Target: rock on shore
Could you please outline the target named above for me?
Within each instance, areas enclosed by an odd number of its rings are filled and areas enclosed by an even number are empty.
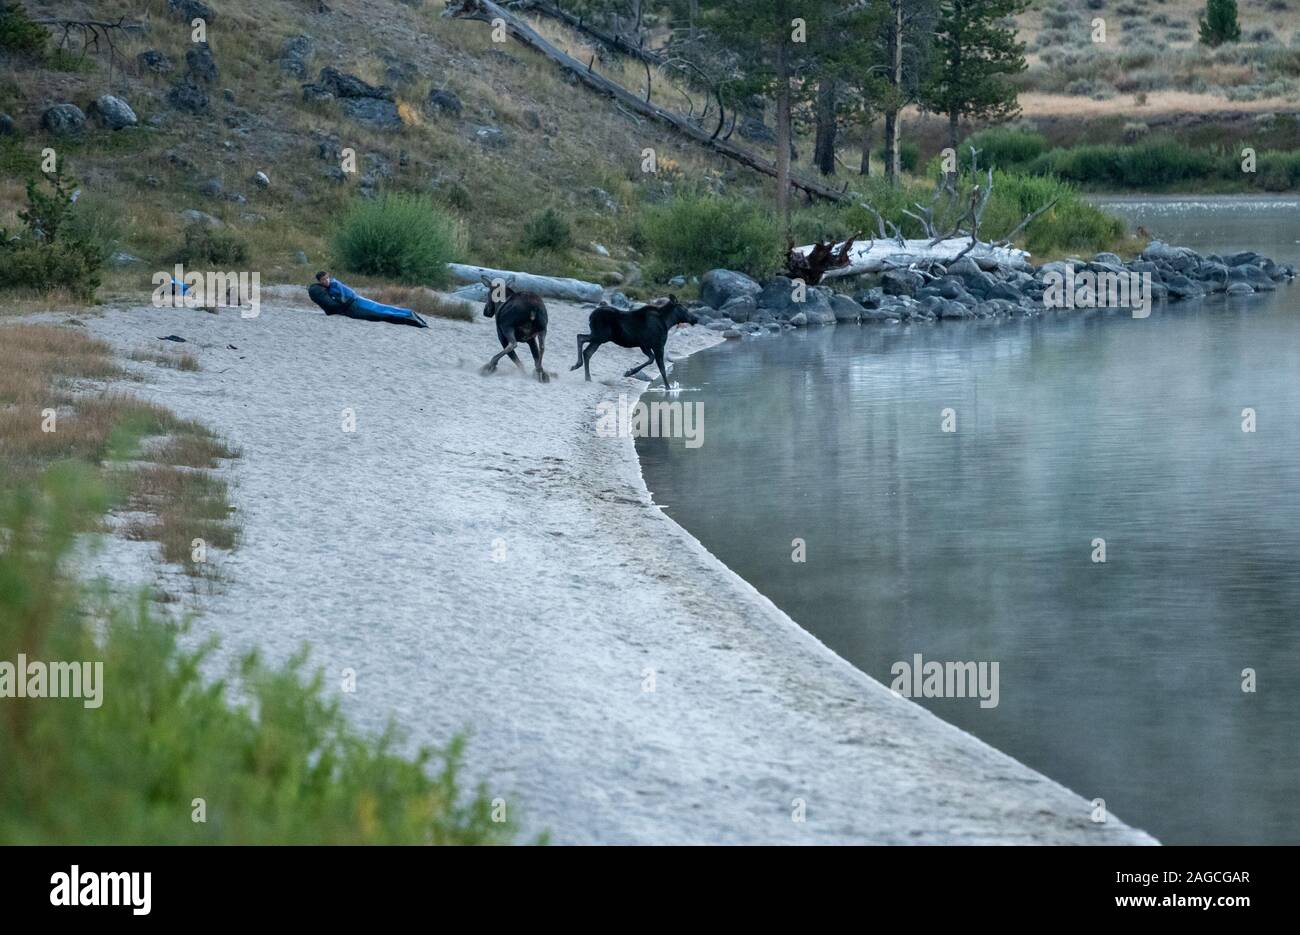
[[[1218,293],[1237,296],[1272,290],[1295,277],[1294,267],[1248,251],[1225,256],[1198,253],[1190,248],[1152,241],[1137,258],[1126,262],[1112,252],[1048,263],[1035,267],[985,269],[967,256],[948,264],[915,264],[859,279],[859,288],[848,295],[821,285],[798,289],[789,278],[779,275],[762,283],[735,271],[711,270],[701,280],[702,305],[694,310],[710,329],[755,334],[795,327],[855,322],[920,321],[1030,317],[1055,309],[1049,290],[1054,282],[1070,281],[1069,277],[1149,275],[1151,301],[1176,302]]]

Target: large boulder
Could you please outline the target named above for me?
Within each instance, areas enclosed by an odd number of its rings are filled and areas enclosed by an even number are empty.
[[[748,322],[757,312],[757,304],[754,296],[746,294],[737,294],[721,306],[719,312],[737,322]]]
[[[741,296],[755,297],[764,289],[758,282],[742,273],[721,269],[714,269],[705,273],[701,280],[700,289],[700,299],[712,308],[720,309],[732,299]]]
[[[135,113],[125,101],[116,96],[105,94],[97,98],[89,107],[88,111],[102,127],[114,130],[136,125],[138,121]]]
[[[386,101],[395,101],[394,91],[389,86],[373,86],[354,75],[343,73],[332,67],[327,66],[321,69],[317,84],[329,90],[335,97],[347,99],[374,99]]]
[[[863,317],[867,310],[852,298],[843,294],[836,294],[831,297],[830,304],[837,322],[859,322]]]
[[[921,274],[910,270],[899,269],[886,271],[881,277],[881,285],[886,295],[903,295],[912,296],[924,286],[925,281]]]
[[[86,121],[85,113],[73,103],[61,103],[48,108],[41,116],[41,126],[52,135],[61,136],[77,134],[84,128]]]
[[[1141,258],[1168,267],[1177,272],[1185,272],[1196,267],[1200,262],[1200,256],[1194,251],[1189,248],[1172,246],[1158,240],[1153,240],[1141,254]]]
[[[396,105],[391,101],[368,97],[366,98],[346,98],[340,101],[340,105],[345,115],[354,120],[380,130],[389,131],[401,129],[404,125]]]

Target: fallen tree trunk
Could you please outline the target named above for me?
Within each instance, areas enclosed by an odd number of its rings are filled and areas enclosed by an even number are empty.
[[[467,19],[490,23],[499,19],[511,35],[574,75],[587,86],[608,95],[625,108],[659,122],[687,138],[745,166],[773,178],[778,175],[774,163],[723,140],[715,139],[706,131],[694,125],[681,115],[645,101],[617,83],[599,74],[549,43],[527,24],[491,0],[449,0],[444,17]],[[846,193],[799,176],[791,175],[790,185],[813,196],[836,202],[847,201]]]
[[[963,255],[969,257],[983,270],[1004,269],[1023,269],[1028,263],[1028,253],[1017,248],[978,242],[973,248],[970,236],[957,236],[935,242],[929,239],[879,240],[853,243],[848,252],[848,262],[845,266],[827,269],[823,275],[826,279],[909,267],[913,264],[951,263]],[[808,256],[818,245],[807,245],[790,251]]]
[[[541,296],[579,302],[601,302],[603,295],[602,287],[598,284],[571,278],[542,276],[521,272],[488,268],[463,264],[448,264],[449,272],[454,281],[467,284],[482,284],[482,276],[491,281],[501,279],[517,290],[533,292]]]
[[[562,22],[569,27],[590,37],[616,51],[652,65],[663,65],[666,61],[664,56],[636,45],[623,37],[600,30],[588,24],[580,17],[566,11],[544,0],[526,0],[524,7]]]

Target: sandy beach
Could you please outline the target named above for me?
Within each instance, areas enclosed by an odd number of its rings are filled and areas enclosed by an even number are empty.
[[[220,638],[219,665],[254,645],[279,661],[305,644],[356,724],[377,731],[392,720],[414,744],[442,744],[456,731],[469,731],[467,771],[505,802],[527,836],[546,831],[554,843],[786,843],[1151,844],[1155,840],[1116,819],[1093,823],[1089,789],[1072,792],[894,694],[830,652],[657,509],[644,485],[632,440],[597,434],[598,406],[646,387],[620,374],[641,355],[607,346],[592,359],[593,383],[568,370],[586,311],[552,301],[547,368],[558,376],[545,386],[517,374],[507,359],[492,378],[477,372],[496,347],[492,323],[433,320],[427,330],[325,317],[282,290],[264,290],[260,317],[138,307],[109,308],[85,327],[123,352],[158,347],[161,335],[180,335],[203,367],[198,374],[148,367],[149,381],[131,390],[214,427],[243,452],[230,471],[242,525],[242,545],[220,561],[221,583],[197,596],[194,636]],[[145,559],[152,545],[112,539],[94,564],[120,579],[164,574]],[[668,355],[683,355],[717,343],[717,333],[691,327],[671,336]],[[356,670],[356,693],[338,692],[345,669]],[[802,801],[807,820],[791,820]]]

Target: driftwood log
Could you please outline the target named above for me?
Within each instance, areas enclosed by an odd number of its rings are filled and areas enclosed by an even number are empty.
[[[598,302],[602,300],[603,290],[599,284],[570,278],[542,276],[517,271],[503,270],[464,264],[447,264],[452,280],[465,284],[480,284],[482,276],[494,281],[500,278],[518,290],[532,292],[545,297],[578,302]]]
[[[904,268],[914,265],[926,266],[931,263],[948,264],[966,255],[983,270],[1004,269],[1024,269],[1028,263],[1028,252],[1013,247],[976,241],[973,246],[970,236],[957,236],[938,241],[927,239],[889,239],[855,243],[847,249],[847,264],[825,270],[824,278],[832,278]],[[796,248],[793,253],[810,254],[818,245],[808,245]]]
[[[585,85],[612,98],[619,105],[629,111],[654,120],[696,143],[762,174],[774,178],[778,175],[774,163],[756,154],[714,136],[694,124],[685,116],[650,103],[619,84],[595,72],[592,67],[577,60],[552,45],[523,20],[491,0],[449,0],[444,17],[474,20],[489,23],[500,20],[510,35],[577,77]],[[791,173],[790,185],[812,196],[835,202],[848,200],[844,192]]]

